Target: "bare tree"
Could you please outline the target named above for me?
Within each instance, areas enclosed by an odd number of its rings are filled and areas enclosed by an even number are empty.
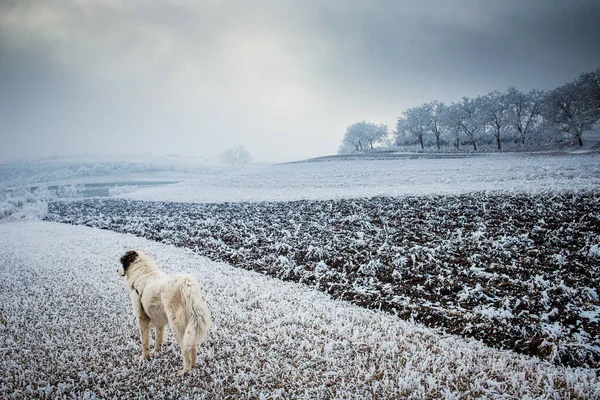
[[[527,138],[540,122],[541,110],[544,93],[538,90],[532,90],[528,93],[524,93],[513,87],[509,87],[506,93],[506,98],[508,109],[508,119],[509,123],[518,134],[523,147],[525,146]]]
[[[502,150],[501,143],[501,133],[505,130],[509,123],[509,108],[507,96],[498,91],[494,91],[485,96],[481,96],[478,100],[480,107],[480,114],[483,123],[487,125],[491,129],[496,140],[498,152]]]

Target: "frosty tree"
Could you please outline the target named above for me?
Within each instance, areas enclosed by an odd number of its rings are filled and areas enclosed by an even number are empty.
[[[581,75],[577,80],[570,82],[551,91],[546,95],[542,109],[544,118],[549,127],[555,131],[569,133],[580,147],[583,145],[582,135],[585,131],[590,130],[593,126],[600,118],[600,99],[594,98],[597,93],[598,88],[594,86],[594,75],[597,71],[590,76],[586,74]]]
[[[252,158],[248,150],[242,145],[241,145],[234,148],[230,148],[225,150],[220,154],[219,158],[222,163],[234,165],[246,165],[251,163]]]
[[[520,139],[521,145],[525,146],[527,138],[530,134],[541,123],[541,109],[544,92],[534,89],[527,93],[524,93],[513,87],[510,87],[505,94],[507,103],[508,117],[509,124],[517,133]]]
[[[502,150],[501,143],[501,135],[506,129],[509,124],[509,109],[507,95],[503,94],[498,91],[493,91],[487,95],[479,97],[478,101],[480,108],[479,113],[483,123],[489,127],[495,137],[498,151]]]
[[[581,89],[587,101],[595,111],[600,118],[600,67],[594,71],[587,73],[582,74],[578,79],[578,85]]]
[[[394,134],[396,137],[396,142],[399,146],[403,143],[418,142],[423,150],[424,149],[425,137],[430,134],[435,137],[437,149],[440,150],[441,146],[441,138],[445,131],[444,119],[447,108],[443,102],[433,101],[407,110],[403,113],[403,117],[398,119]]]
[[[417,139],[422,149],[424,149],[424,136],[429,130],[430,111],[427,104],[423,104],[423,105],[408,109],[403,113],[404,117],[398,119],[396,130],[396,135],[407,136],[412,135]]]
[[[467,97],[463,97],[462,101],[457,103],[453,103],[448,107],[447,114],[446,123],[449,129],[457,135],[457,141],[459,133],[463,133],[471,143],[475,151],[477,151],[477,140],[482,133],[484,128],[480,112],[481,107],[479,99],[471,99]]]
[[[373,149],[375,145],[384,141],[388,135],[388,127],[384,124],[377,124],[370,122],[361,121],[352,125],[347,128],[340,151],[341,153],[346,152],[350,149],[353,149],[357,151],[361,151],[368,148]]]
[[[412,145],[418,144],[418,139],[411,133],[405,128],[406,122],[403,117],[399,117],[397,121],[396,126],[392,133],[393,139],[395,144],[399,146]]]
[[[441,148],[441,137],[444,131],[444,120],[447,109],[446,105],[442,102],[438,101],[432,101],[434,102],[427,103],[426,106],[429,115],[428,122],[428,130],[435,136],[437,149],[440,150]]]
[[[548,93],[534,89],[528,92],[523,92],[512,86],[504,92],[494,91],[488,94],[474,98],[463,97],[461,101],[447,105],[439,101],[433,101],[405,110],[398,119],[393,134],[396,145],[402,146],[419,144],[422,150],[429,143],[428,137],[434,136],[437,148],[441,150],[443,136],[450,137],[457,150],[464,141],[470,143],[476,152],[480,143],[487,145],[493,136],[496,148],[500,151],[507,139],[518,139],[522,147],[533,141],[534,134],[539,138],[550,138],[551,132],[561,132],[570,134],[578,145],[583,145],[582,134],[600,120],[600,67],[594,71],[582,74],[574,81],[557,88]],[[375,143],[386,144],[387,127],[363,121],[350,126],[339,149],[340,154],[373,148]]]

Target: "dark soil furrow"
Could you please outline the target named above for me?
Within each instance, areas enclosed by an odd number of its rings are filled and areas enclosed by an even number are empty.
[[[453,333],[483,340],[487,344],[533,355],[565,365],[599,368],[600,356],[600,280],[600,194],[591,192],[531,194],[475,194],[470,195],[313,201],[205,204],[150,202],[107,199],[51,203],[47,220],[131,233],[162,242],[190,248],[214,260],[226,261],[232,265],[311,285],[338,298],[371,308],[384,310]]]

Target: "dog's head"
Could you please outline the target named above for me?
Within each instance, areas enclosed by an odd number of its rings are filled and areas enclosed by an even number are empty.
[[[129,266],[137,260],[139,256],[138,252],[134,250],[128,250],[120,259],[122,266],[118,269],[118,273],[122,276],[126,276],[125,275]]]

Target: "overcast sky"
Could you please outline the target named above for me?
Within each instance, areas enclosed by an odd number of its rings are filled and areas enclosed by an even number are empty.
[[[392,126],[404,109],[432,100],[452,101],[510,87],[550,89],[600,66],[600,2],[596,0],[463,0],[402,1],[398,0],[163,0],[0,0],[0,159],[54,155],[152,152],[214,158],[224,149],[244,144],[257,161],[285,161],[335,153],[348,125],[363,119]]]

